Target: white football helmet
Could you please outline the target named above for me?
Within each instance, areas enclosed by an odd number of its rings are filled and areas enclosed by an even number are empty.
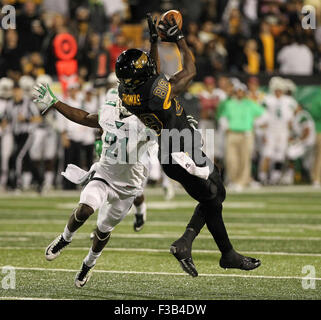
[[[285,89],[286,91],[292,93],[290,94],[294,94],[296,92],[297,88],[296,84],[290,79],[284,79],[284,83]]]
[[[32,90],[35,83],[34,79],[31,76],[25,75],[19,79],[19,87],[23,90],[25,94],[30,95]]]
[[[93,86],[89,81],[88,83],[84,84],[82,88],[82,91],[85,93],[89,92],[94,93],[95,90]]]
[[[11,98],[13,94],[14,81],[12,79],[5,77],[4,77],[0,79],[0,98],[7,99]]]
[[[286,88],[285,83],[283,78],[276,76],[274,77],[272,77],[269,82],[269,90],[273,93],[277,90],[282,90],[280,91],[285,92]]]
[[[53,81],[51,77],[52,76],[50,76],[46,74],[42,74],[44,75],[39,75],[36,80],[36,83],[47,84],[50,86],[51,86]]]

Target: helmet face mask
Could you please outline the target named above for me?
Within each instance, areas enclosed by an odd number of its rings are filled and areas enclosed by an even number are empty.
[[[148,54],[142,50],[134,49],[128,49],[121,54],[117,59],[115,69],[117,77],[122,85],[130,89],[134,89],[146,82],[149,78],[156,74],[156,68],[155,64]]]

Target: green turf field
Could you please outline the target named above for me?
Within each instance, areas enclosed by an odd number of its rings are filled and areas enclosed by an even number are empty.
[[[261,267],[251,272],[221,269],[218,264],[220,254],[206,227],[195,241],[193,247],[193,258],[200,275],[196,278],[185,275],[169,251],[170,244],[181,235],[193,211],[194,202],[181,192],[170,202],[164,201],[161,191],[157,189],[147,189],[148,220],[143,230],[135,234],[132,226],[133,216],[129,215],[114,231],[107,247],[98,261],[90,281],[83,289],[77,289],[74,285],[74,277],[91,244],[88,236],[95,224],[96,216],[91,217],[87,224],[81,228],[70,245],[57,260],[49,262],[44,259],[44,249],[63,229],[72,209],[77,203],[77,193],[57,193],[44,197],[32,193],[19,195],[0,194],[0,299],[111,299],[115,300],[138,299],[204,299],[208,300],[223,299],[321,299],[321,192],[308,187],[290,188],[264,189],[254,193],[228,194],[225,204],[224,217],[234,247],[242,253],[258,257],[262,262]],[[15,266],[16,278],[15,289],[2,289],[2,279],[7,275],[1,272],[3,266]],[[302,288],[302,279],[305,275],[314,278],[304,282],[314,285],[314,288]],[[307,265],[313,266],[316,273],[306,274],[301,271]]]

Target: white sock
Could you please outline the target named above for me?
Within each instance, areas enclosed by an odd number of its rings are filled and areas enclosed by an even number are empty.
[[[282,171],[280,170],[273,170],[271,174],[271,179],[270,179],[272,184],[278,184],[280,180],[282,175]]]
[[[66,224],[63,234],[63,238],[67,241],[70,242],[72,241],[72,239],[74,232],[70,232]]]
[[[22,175],[22,188],[25,190],[29,189],[31,184],[32,179],[32,175],[31,172],[24,172]]]
[[[267,182],[267,173],[263,171],[260,171],[259,174],[259,180],[263,183]]]
[[[44,187],[47,188],[51,188],[53,185],[54,178],[54,174],[53,171],[46,171],[44,177]]]
[[[97,252],[92,251],[92,248],[90,248],[88,255],[85,257],[84,262],[88,267],[91,267],[95,265],[96,264],[96,260],[98,259],[102,252],[103,251]]]
[[[144,201],[141,205],[137,206],[135,206],[136,212],[136,214],[146,214],[146,211],[147,207],[145,202]]]

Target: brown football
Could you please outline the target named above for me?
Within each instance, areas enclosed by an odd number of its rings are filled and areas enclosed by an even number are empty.
[[[174,18],[177,24],[180,29],[182,28],[183,21],[181,13],[177,10],[170,10],[161,15],[159,21],[163,21],[165,24],[167,19],[169,21],[171,22],[173,18]],[[159,31],[159,35],[161,38],[165,37],[163,33]]]

